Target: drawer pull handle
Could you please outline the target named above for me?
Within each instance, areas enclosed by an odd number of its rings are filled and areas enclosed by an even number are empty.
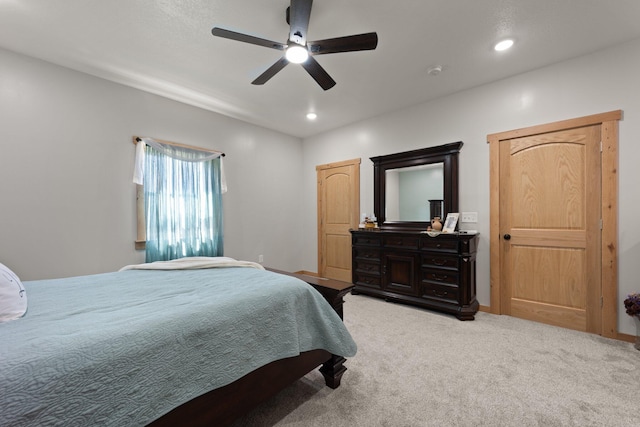
[[[436,247],[438,248],[441,248],[442,246],[442,245],[438,243],[437,245],[436,243]]]
[[[432,277],[436,280],[442,281],[447,279],[448,277],[448,275],[441,275],[443,276],[434,273],[433,272]]]
[[[441,297],[445,297],[448,296],[448,292],[444,291],[443,292],[435,291],[434,289],[434,294],[437,296]]]
[[[438,259],[432,258],[432,263],[439,266],[444,266],[446,264],[446,260],[440,259]]]

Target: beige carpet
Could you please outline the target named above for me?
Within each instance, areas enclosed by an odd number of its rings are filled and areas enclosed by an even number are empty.
[[[347,295],[345,307],[345,321],[359,347],[357,355],[347,361],[341,387],[335,390],[325,387],[321,376],[316,370],[235,423],[233,427],[248,426],[394,426],[640,426],[640,352],[631,344],[509,317],[478,313],[474,322],[462,322],[451,316],[362,296]]]

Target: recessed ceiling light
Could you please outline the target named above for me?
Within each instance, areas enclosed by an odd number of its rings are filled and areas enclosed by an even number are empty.
[[[309,113],[308,112],[306,116],[308,120],[315,120],[317,118],[317,114],[312,112]]]
[[[499,51],[503,51],[508,49],[513,46],[514,42],[512,39],[506,39],[499,42],[494,46],[494,50]]]

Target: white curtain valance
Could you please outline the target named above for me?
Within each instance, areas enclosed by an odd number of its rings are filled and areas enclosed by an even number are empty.
[[[221,191],[223,194],[227,192],[227,185],[224,170],[222,152],[213,152],[203,151],[167,144],[161,143],[151,138],[137,138],[133,182],[139,185],[143,185],[144,178],[145,150],[145,146],[148,145],[167,156],[178,160],[190,162],[200,162],[207,161],[220,157],[221,186]],[[189,152],[189,156],[184,155],[185,152]]]

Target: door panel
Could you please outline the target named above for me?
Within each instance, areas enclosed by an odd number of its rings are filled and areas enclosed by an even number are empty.
[[[599,300],[601,295],[600,246],[600,168],[600,126],[588,126],[580,128],[501,141],[500,188],[500,219],[502,236],[509,235],[510,239],[501,239],[504,256],[501,271],[503,287],[502,312],[515,316],[574,329],[599,333],[601,328]]]
[[[321,277],[325,277],[350,282],[351,280],[351,243],[350,236],[346,236],[333,234],[326,234],[326,246],[328,249],[326,253],[326,261],[325,274]],[[345,280],[344,275],[348,273],[349,275]],[[342,277],[339,279],[336,277]]]
[[[523,149],[514,150],[522,145],[520,140],[512,141],[510,162],[511,174],[511,188],[514,199],[511,209],[511,227],[522,229],[585,229],[584,208],[586,195],[585,144],[563,143],[563,140],[570,141],[571,135],[557,134],[558,141],[554,143],[541,142],[537,145],[532,145],[536,138],[526,138],[530,145]]]
[[[586,304],[587,298],[584,273],[587,269],[585,263],[584,250],[576,249],[519,246],[512,248],[512,271],[518,271],[512,278],[511,315],[518,317],[549,323],[568,328],[586,331]],[[532,265],[534,270],[527,271]]]

